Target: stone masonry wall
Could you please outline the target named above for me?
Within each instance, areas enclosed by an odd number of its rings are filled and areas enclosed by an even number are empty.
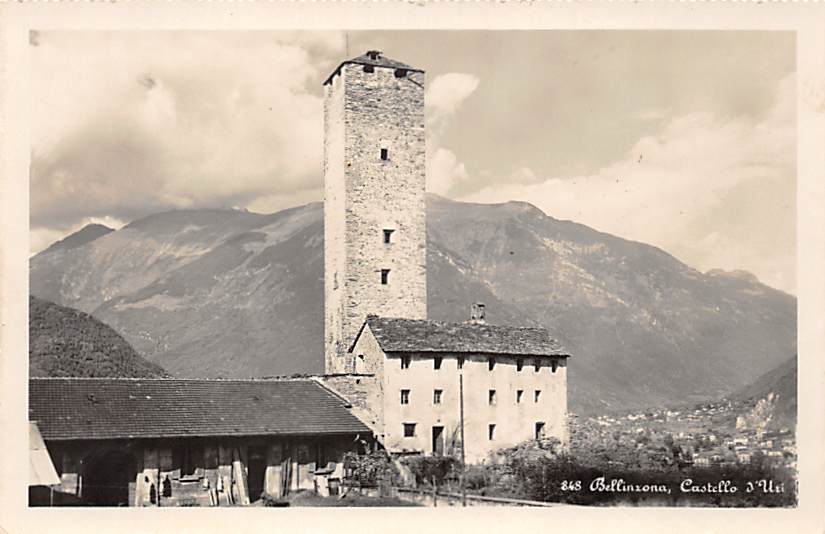
[[[326,247],[326,282],[327,373],[351,372],[355,364],[345,352],[368,314],[419,319],[426,318],[425,138],[424,93],[424,73],[410,72],[404,77],[396,77],[394,69],[376,67],[373,72],[365,72],[362,65],[346,64],[327,88],[325,181],[327,196],[325,200],[325,237],[332,240]],[[393,229],[391,243],[384,244],[383,229]],[[389,269],[389,284],[381,284],[381,269]],[[343,145],[342,169],[337,168],[341,141]],[[381,149],[387,149],[388,160],[381,160]],[[343,99],[343,118],[339,116],[340,107],[339,98]]]

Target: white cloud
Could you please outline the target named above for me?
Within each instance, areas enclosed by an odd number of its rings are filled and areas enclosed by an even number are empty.
[[[793,75],[779,83],[775,106],[760,120],[718,117],[705,113],[696,113],[671,119],[657,134],[641,138],[624,158],[586,176],[566,177],[547,177],[537,183],[525,184],[515,182],[486,188],[461,199],[488,202],[519,200],[531,202],[556,218],[571,219],[613,234],[659,246],[695,267],[704,270],[715,267],[749,269],[764,282],[795,293],[795,87]]]
[[[448,73],[437,76],[429,83],[425,96],[427,111],[427,190],[436,194],[446,195],[454,185],[469,178],[464,164],[458,161],[456,155],[450,150],[442,146],[441,138],[451,119],[458,110],[463,102],[473,94],[479,85],[479,79],[471,74],[461,73]]]
[[[45,32],[39,35],[38,46],[32,47],[33,94],[32,99],[33,131],[31,190],[33,229],[69,230],[86,216],[110,216],[127,219],[163,209],[220,205],[245,205],[260,197],[286,197],[321,185],[322,134],[323,122],[320,91],[316,89],[344,42],[337,33],[274,34],[269,32],[215,33],[186,32],[116,33]]]

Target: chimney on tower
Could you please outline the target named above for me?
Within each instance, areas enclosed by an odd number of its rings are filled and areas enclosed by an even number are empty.
[[[473,303],[471,306],[471,314],[470,323],[477,324],[485,324],[485,304],[481,303]]]

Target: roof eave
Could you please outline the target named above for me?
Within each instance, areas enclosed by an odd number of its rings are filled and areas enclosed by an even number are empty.
[[[376,65],[376,64],[364,61],[360,61],[356,59],[344,60],[325,80],[322,85],[324,86],[330,83],[333,78],[338,75],[343,67],[348,64],[355,64],[396,70],[397,69],[402,69],[411,72],[425,73],[425,70],[416,68],[403,66],[398,66]]]

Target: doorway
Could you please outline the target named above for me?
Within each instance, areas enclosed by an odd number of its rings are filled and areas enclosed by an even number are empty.
[[[444,451],[444,426],[432,426],[432,449],[433,455],[443,455]]]
[[[248,485],[250,502],[254,502],[260,499],[264,491],[265,485],[265,477],[267,465],[266,446],[249,446],[248,474]]]
[[[82,481],[82,501],[93,506],[129,506],[129,485],[136,479],[136,464],[134,456],[129,452],[112,448],[92,453],[84,459],[84,475]]]

